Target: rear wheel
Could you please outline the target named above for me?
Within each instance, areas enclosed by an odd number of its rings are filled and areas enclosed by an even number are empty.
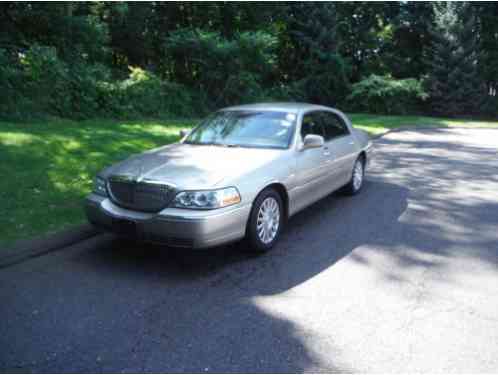
[[[271,188],[265,190],[259,194],[254,203],[248,223],[247,234],[247,239],[252,250],[259,253],[263,253],[271,249],[277,242],[281,232],[283,224],[283,203],[279,193]]]
[[[354,195],[358,193],[361,189],[363,185],[364,177],[364,167],[365,165],[364,158],[360,156],[355,162],[353,167],[352,176],[350,182],[345,186],[344,190],[346,194],[350,195]]]

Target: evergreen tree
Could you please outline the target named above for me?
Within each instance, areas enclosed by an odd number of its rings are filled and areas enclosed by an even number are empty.
[[[496,63],[498,60],[498,3],[481,2],[473,5],[477,12],[480,23],[479,38],[480,36],[480,48],[482,52],[481,61],[479,68],[483,79],[486,83],[488,95],[486,105],[483,111],[485,115],[498,116],[498,64]]]
[[[478,35],[476,31],[476,19],[473,13],[473,8],[467,3],[446,2],[434,4],[434,13],[433,46],[428,83],[428,87],[431,98],[432,109],[435,113],[453,116],[461,114],[477,114],[485,96],[485,90],[478,69]]]
[[[350,70],[348,65],[338,51],[338,40],[336,31],[338,22],[335,3],[320,3],[309,2],[305,3],[292,3],[288,9],[287,27],[288,33],[288,41],[284,42],[285,49],[281,57],[282,65],[288,73],[287,79],[294,84],[296,89],[305,95],[294,99],[317,103],[333,105],[344,98],[348,90]]]

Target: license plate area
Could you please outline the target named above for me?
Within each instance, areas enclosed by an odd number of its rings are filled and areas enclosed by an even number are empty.
[[[122,219],[113,219],[112,224],[112,230],[116,233],[121,235],[134,236],[136,235],[137,231],[137,226],[135,222],[130,220]]]

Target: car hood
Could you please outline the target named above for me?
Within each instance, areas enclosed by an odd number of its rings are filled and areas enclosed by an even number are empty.
[[[162,147],[133,156],[102,171],[99,175],[104,178],[108,178],[113,175],[126,176],[137,180],[146,179],[172,184],[181,189],[203,189],[219,187],[224,183],[229,183],[244,174],[269,163],[280,155],[285,150],[250,148],[236,148],[217,146],[194,145],[177,143],[172,145]]]

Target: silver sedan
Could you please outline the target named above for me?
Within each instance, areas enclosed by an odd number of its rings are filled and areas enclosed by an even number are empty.
[[[245,238],[252,249],[261,252],[271,249],[277,241],[287,220],[294,214],[339,188],[350,195],[361,191],[365,170],[371,157],[372,144],[366,132],[353,128],[346,115],[335,109],[317,105],[294,103],[264,103],[225,108],[214,113],[189,132],[185,133],[181,141],[133,156],[100,172],[96,178],[93,192],[86,199],[86,213],[90,222],[99,227],[121,234],[174,247],[206,248]]]

